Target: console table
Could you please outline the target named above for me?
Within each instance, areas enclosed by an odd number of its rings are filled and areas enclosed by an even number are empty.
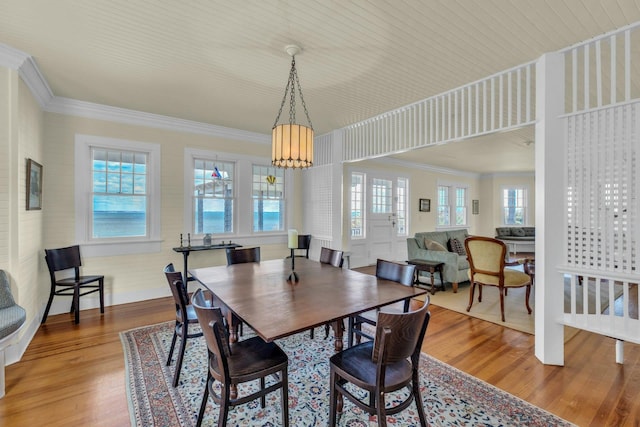
[[[222,249],[234,249],[243,246],[238,244],[232,243],[226,244],[202,245],[192,246],[188,246],[174,247],[173,251],[180,253],[182,253],[184,261],[183,279],[185,284],[185,286],[189,280],[196,280],[192,277],[188,277],[188,257],[191,252],[211,250]]]

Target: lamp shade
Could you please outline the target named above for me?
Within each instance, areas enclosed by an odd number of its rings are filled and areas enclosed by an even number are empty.
[[[314,132],[312,128],[303,125],[295,124],[279,124],[272,129],[272,163],[274,166],[288,168],[306,168],[313,165],[313,142]]]
[[[288,248],[293,249],[297,249],[298,247],[298,235],[297,230],[293,229],[289,229],[288,232]]]

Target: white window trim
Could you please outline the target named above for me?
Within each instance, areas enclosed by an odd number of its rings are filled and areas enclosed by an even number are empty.
[[[514,226],[518,227],[520,225],[507,224],[505,223],[504,210],[504,191],[508,189],[521,189],[525,191],[524,222],[523,226],[529,226],[530,224],[529,208],[530,190],[528,185],[502,185],[500,191],[500,219],[502,226]]]
[[[82,246],[83,257],[91,257],[160,252],[161,248],[161,221],[160,214],[161,206],[160,177],[161,150],[159,144],[80,134],[76,134],[75,139],[74,165],[75,195],[75,228],[76,242]],[[91,150],[95,147],[127,151],[137,151],[146,153],[148,157],[148,223],[149,236],[141,238],[128,238],[90,239],[90,222],[92,183]]]
[[[284,172],[286,181],[284,198],[285,206],[284,230],[271,232],[253,231],[253,214],[252,179],[253,165],[270,165],[270,160],[263,157],[246,156],[237,154],[191,148],[186,147],[184,151],[184,224],[183,233],[185,237],[193,228],[193,209],[192,204],[193,170],[194,158],[216,161],[235,162],[234,192],[233,196],[237,203],[234,209],[234,228],[233,233],[215,235],[214,239],[231,240],[235,243],[244,244],[274,244],[286,241],[287,231],[291,227],[291,220],[293,216],[292,197],[293,177],[289,169]],[[197,236],[191,235],[192,241],[198,242],[203,236]]]
[[[449,201],[451,204],[452,209],[450,209],[450,225],[438,225],[436,220],[435,230],[463,229],[467,229],[470,227],[469,222],[469,196],[470,188],[469,184],[451,181],[441,180],[437,180],[436,185],[436,194],[438,196],[438,187],[442,186],[446,186],[450,188],[449,197]],[[467,207],[466,220],[466,224],[462,225],[458,225],[454,224],[456,204],[455,189],[465,188],[465,206]],[[438,197],[436,196],[436,214],[437,214],[438,203],[439,201]]]

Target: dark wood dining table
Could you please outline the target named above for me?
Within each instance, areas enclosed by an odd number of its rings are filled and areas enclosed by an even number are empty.
[[[192,277],[213,293],[225,307],[228,315],[232,314],[244,322],[266,341],[271,341],[329,323],[333,325],[335,336],[335,351],[342,351],[343,319],[353,315],[424,294],[427,290],[402,285],[370,275],[321,263],[304,258],[296,258],[295,270],[299,278],[298,282],[287,280],[291,272],[291,259],[279,259],[263,261],[259,263],[249,263],[193,269],[189,271]],[[232,341],[237,339],[237,320],[227,316],[232,323]]]

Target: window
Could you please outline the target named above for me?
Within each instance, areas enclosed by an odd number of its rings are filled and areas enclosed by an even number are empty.
[[[284,231],[284,169],[268,166],[253,165],[252,193],[253,197],[253,232],[274,231]]]
[[[264,164],[269,161],[263,158],[189,148],[185,148],[184,162],[185,174],[184,182],[185,190],[184,213],[185,222],[183,233],[190,233],[191,241],[199,242],[207,232],[212,234],[213,240],[218,242],[232,240],[241,244],[265,244],[281,242],[282,234],[287,228],[289,214],[287,200],[291,193],[285,182],[290,176],[290,171]],[[251,241],[252,236],[260,235],[260,241]]]
[[[364,185],[365,175],[362,173],[352,173],[351,178],[351,201],[350,205],[351,215],[351,236],[355,238],[364,238]]]
[[[456,184],[439,184],[437,188],[437,226],[443,227],[458,226],[467,226],[467,187]]]
[[[397,197],[396,201],[397,219],[397,236],[406,236],[408,228],[407,224],[408,210],[407,204],[408,192],[408,179],[404,178],[398,178],[397,185]]]
[[[225,234],[233,232],[234,204],[234,176],[235,166],[234,162],[216,161],[195,158],[193,168],[192,210],[194,217],[192,233],[197,234]]]
[[[392,180],[374,178],[372,182],[372,213],[376,213],[380,214],[393,212],[392,205]]]
[[[147,173],[147,153],[125,151],[92,147],[91,151],[92,177],[92,218],[90,223],[91,239],[117,237],[121,238],[136,237],[144,237],[148,236],[147,221],[148,202]]]
[[[160,250],[160,145],[154,144],[85,135],[76,135],[75,150],[75,191],[76,239],[83,247],[83,256],[102,256],[133,253],[156,252]]]
[[[527,224],[527,189],[520,187],[505,187],[502,192],[503,224],[506,225],[523,225]]]

